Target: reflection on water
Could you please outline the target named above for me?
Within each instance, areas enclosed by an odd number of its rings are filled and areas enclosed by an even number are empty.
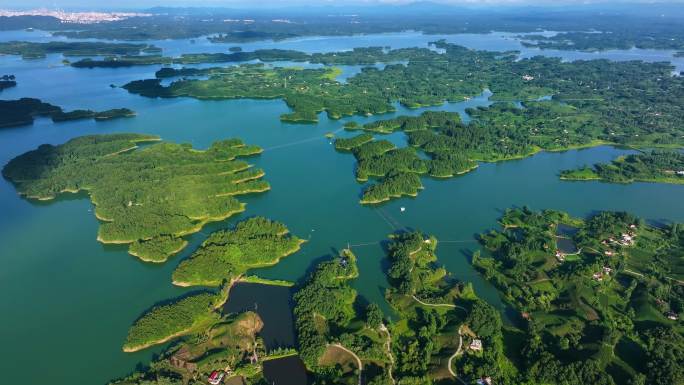
[[[284,358],[266,361],[263,364],[263,370],[264,376],[270,385],[307,385],[309,382],[304,364],[299,356],[290,356]]]
[[[279,347],[294,347],[296,343],[292,309],[292,289],[287,287],[247,283],[238,283],[231,289],[228,302],[224,306],[224,313],[234,313],[248,311],[255,311],[261,318],[264,323],[264,328],[260,334],[264,341],[268,350],[272,350]]]
[[[567,254],[573,254],[578,251],[577,247],[575,243],[572,239],[579,229],[575,227],[564,224],[557,224],[556,235],[556,243],[558,248],[562,253]]]

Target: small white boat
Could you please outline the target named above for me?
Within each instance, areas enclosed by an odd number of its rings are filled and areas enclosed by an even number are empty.
[[[401,207],[400,210],[402,212],[404,212],[406,210],[405,207]]]

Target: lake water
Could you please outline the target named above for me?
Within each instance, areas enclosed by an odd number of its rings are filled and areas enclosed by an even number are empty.
[[[60,65],[61,57],[54,54],[45,59],[25,61],[13,56],[0,57],[0,74],[17,74],[19,86],[1,92],[0,98],[37,97],[68,109],[129,107],[139,113],[135,118],[104,122],[82,121],[55,124],[46,119],[38,119],[34,125],[0,130],[0,164],[43,143],[58,144],[77,136],[96,133],[133,132],[156,134],[170,141],[190,143],[204,149],[214,141],[235,136],[265,149],[263,154],[249,161],[264,169],[273,189],[267,193],[246,197],[247,211],[226,221],[212,224],[189,238],[190,246],[163,265],[146,264],[127,254],[124,246],[105,246],[96,241],[97,223],[90,203],[83,195],[69,195],[50,203],[35,203],[19,198],[10,182],[0,180],[0,363],[4,383],[37,384],[47,378],[55,385],[101,384],[132,371],[138,363],[147,363],[159,348],[126,355],[120,350],[130,324],[153,304],[188,292],[171,284],[171,272],[180,261],[189,255],[210,232],[229,226],[249,216],[262,215],[285,223],[294,234],[309,240],[298,253],[284,259],[279,265],[254,272],[267,278],[301,280],[316,262],[330,257],[349,244],[357,255],[361,276],[352,283],[360,295],[387,308],[383,295],[387,286],[382,269],[383,250],[380,244],[392,231],[403,228],[420,229],[439,238],[438,257],[455,278],[473,283],[478,294],[499,308],[504,307],[494,289],[470,266],[469,255],[479,247],[473,235],[497,227],[496,221],[507,207],[527,205],[535,209],[553,208],[583,217],[599,210],[626,210],[655,222],[684,221],[683,186],[639,183],[624,185],[595,182],[563,182],[557,177],[560,170],[610,160],[626,151],[608,147],[558,153],[544,153],[522,160],[482,165],[474,172],[449,180],[424,179],[425,188],[416,199],[401,199],[374,208],[357,204],[362,187],[354,179],[354,156],[335,152],[325,133],[339,130],[350,119],[362,123],[376,119],[423,112],[399,107],[396,113],[371,118],[355,117],[332,122],[322,115],[318,125],[296,125],[279,122],[278,116],[289,109],[279,100],[200,101],[192,99],[147,99],[108,86],[153,76],[158,67],[150,66],[116,69],[77,69]],[[420,46],[439,37],[408,33],[345,37],[300,39],[279,43],[278,47],[313,51],[346,49],[364,45]],[[448,40],[485,49],[515,49],[516,41],[504,35],[449,35]],[[158,44],[174,54],[228,46],[165,41]],[[487,105],[487,94],[460,104],[446,104],[437,109],[463,112],[466,106]],[[594,57],[635,58],[632,51],[588,55]],[[1,32],[0,40],[23,38],[28,32]],[[245,49],[272,47],[274,42],[244,44]],[[402,133],[390,136],[395,143],[405,143]],[[585,54],[562,52],[568,60]],[[33,39],[51,40],[36,31]],[[649,52],[640,58],[653,59]],[[669,53],[660,52],[659,61]]]
[[[292,312],[293,304],[292,299],[293,289],[288,287],[247,283],[239,283],[232,288],[228,300],[223,309],[223,313],[238,313],[246,311],[255,311],[264,322],[264,326],[260,334],[264,341],[267,350],[272,350],[277,348],[296,347],[294,320]]]
[[[264,376],[269,384],[276,385],[305,385],[309,383],[304,364],[298,356],[289,356],[281,359],[266,361],[263,364],[263,370]]]

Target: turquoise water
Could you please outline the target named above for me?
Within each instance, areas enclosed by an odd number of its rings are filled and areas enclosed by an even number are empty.
[[[425,188],[416,199],[402,199],[377,207],[363,207],[357,204],[362,187],[355,181],[353,156],[335,152],[324,133],[340,130],[347,120],[361,122],[422,111],[398,108],[398,113],[369,118],[355,117],[333,122],[322,116],[318,125],[295,125],[279,122],[279,115],[289,110],[282,101],[201,101],[190,99],[146,99],[109,86],[152,76],[158,66],[88,70],[59,66],[62,57],[54,55],[42,60],[24,61],[14,56],[0,57],[0,73],[16,74],[20,85],[0,93],[2,99],[34,96],[70,109],[128,107],[139,112],[136,118],[104,122],[82,121],[55,124],[46,119],[38,119],[34,125],[0,130],[0,164],[43,143],[59,144],[75,136],[94,133],[133,132],[156,134],[169,141],[186,142],[203,149],[219,138],[239,137],[264,148],[264,153],[250,161],[264,170],[273,190],[246,198],[248,211],[225,222],[217,223],[190,237],[191,246],[162,266],[142,263],[127,254],[124,247],[102,245],[96,241],[97,224],[90,202],[82,195],[67,195],[57,201],[39,204],[19,198],[10,182],[0,180],[0,355],[3,382],[37,384],[47,378],[54,384],[99,384],[132,371],[138,362],[148,362],[155,350],[125,355],[120,349],[130,323],[153,304],[189,291],[171,286],[171,271],[211,232],[249,216],[263,215],[286,223],[293,233],[309,240],[300,251],[274,267],[257,271],[263,277],[300,280],[315,262],[333,255],[349,244],[357,254],[361,276],[353,284],[363,298],[382,303],[386,283],[382,270],[383,251],[380,244],[394,229],[417,228],[439,237],[438,258],[455,277],[473,283],[478,294],[497,306],[503,306],[496,293],[471,267],[467,258],[477,247],[473,235],[496,226],[496,220],[506,207],[528,205],[535,209],[552,208],[583,216],[598,210],[627,210],[653,221],[684,221],[683,186],[648,184],[615,185],[596,182],[560,182],[558,170],[609,160],[626,151],[605,147],[559,153],[542,153],[524,160],[482,165],[474,172],[447,180],[424,179]],[[302,39],[279,46],[310,51],[367,45],[418,46],[436,37],[409,33],[351,37]],[[491,49],[516,42],[486,35],[450,36],[451,41]],[[463,112],[466,106],[487,105],[487,94],[464,103],[443,105],[439,109]],[[7,40],[27,32],[0,33],[0,39]],[[406,142],[401,133],[390,136],[396,144]],[[170,50],[176,42],[162,42]],[[255,49],[271,43],[248,45]]]

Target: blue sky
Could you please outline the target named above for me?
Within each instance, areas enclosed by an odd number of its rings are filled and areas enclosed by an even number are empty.
[[[359,5],[406,4],[416,2],[415,0],[260,0],[256,1],[252,0],[119,0],[112,2],[107,2],[88,0],[1,0],[0,8],[9,8],[13,7],[26,8],[37,7],[60,8],[101,9],[113,6],[119,8],[140,8],[158,6],[202,6],[247,8],[254,7],[262,8],[267,7],[282,7],[302,5]],[[431,2],[437,3],[461,5],[512,5],[564,5],[627,3],[650,3],[655,1],[645,0],[523,0],[431,0]],[[675,3],[684,4],[684,0],[659,0],[658,3]]]

